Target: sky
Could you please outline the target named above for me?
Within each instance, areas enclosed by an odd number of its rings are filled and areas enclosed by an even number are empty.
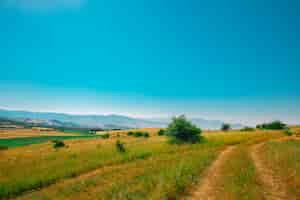
[[[190,0],[183,1],[175,0],[130,0],[126,1],[116,0],[105,1],[93,0],[0,0],[0,108],[23,110],[60,112],[80,114],[122,114],[135,117],[166,117],[182,114],[189,116],[252,124],[278,119],[291,123],[300,123],[300,14],[300,2],[295,0],[244,0],[212,0],[208,1]]]

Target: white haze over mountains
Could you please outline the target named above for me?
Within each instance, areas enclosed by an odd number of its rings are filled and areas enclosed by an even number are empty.
[[[46,125],[55,125],[64,126],[64,125],[76,127],[87,128],[107,128],[105,129],[114,128],[152,128],[162,128],[166,127],[171,120],[170,118],[153,118],[149,119],[141,118],[134,118],[126,116],[120,115],[76,115],[59,113],[39,112],[20,111],[16,111],[0,109],[0,117],[5,118],[22,121],[31,122],[39,122]],[[219,120],[208,120],[200,118],[191,118],[192,123],[203,129],[219,129],[224,122]],[[240,124],[232,124],[232,128],[240,128],[243,126]]]

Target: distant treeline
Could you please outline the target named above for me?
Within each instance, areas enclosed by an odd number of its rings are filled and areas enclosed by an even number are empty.
[[[60,132],[69,133],[87,134],[90,134],[90,129],[84,128],[75,128],[61,127],[57,127],[54,129]]]
[[[268,123],[259,124],[255,127],[258,129],[262,129],[277,130],[281,130],[286,128],[288,126],[282,122],[278,120],[276,121],[275,121]]]

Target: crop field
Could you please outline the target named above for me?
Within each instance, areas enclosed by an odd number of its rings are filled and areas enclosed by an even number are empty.
[[[0,129],[0,139],[11,138],[20,138],[29,137],[46,136],[66,136],[67,134],[62,132],[54,131],[42,131],[31,129],[27,128],[29,129],[18,129],[6,130]],[[71,133],[70,133],[67,135],[75,135]]]
[[[10,138],[0,139],[0,146],[3,147],[11,148],[25,146],[33,144],[36,144],[48,142],[54,140],[61,140],[80,139],[88,139],[95,138],[98,136],[80,135],[73,135],[75,136],[69,135],[61,135],[56,136],[42,136],[30,137],[20,138],[22,137]]]
[[[202,141],[197,144],[170,144],[166,136],[157,136],[158,129],[145,129],[150,132],[150,138],[127,136],[125,131],[116,131],[122,133],[119,137],[101,138],[74,138],[70,140],[64,140],[66,146],[61,148],[53,148],[53,142],[47,142],[32,145],[0,150],[0,199],[57,200],[78,199],[86,200],[93,199],[149,199],[153,200],[166,199],[299,199],[300,175],[300,140],[295,136],[287,136],[281,131],[229,131],[225,132],[217,131],[204,132]],[[125,152],[120,152],[116,147],[117,139],[124,144]],[[291,131],[298,132],[298,126]]]

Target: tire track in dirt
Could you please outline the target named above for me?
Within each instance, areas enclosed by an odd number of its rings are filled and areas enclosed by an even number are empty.
[[[104,175],[111,174],[117,174],[114,176],[121,176],[121,175],[125,176],[125,174],[129,178],[131,178],[137,174],[143,172],[143,170],[136,170],[135,172],[136,174],[127,174],[128,170],[124,170],[124,166],[130,167],[134,167],[136,165],[140,162],[142,162],[142,160],[138,160],[137,162],[131,162],[124,164],[118,164],[110,166],[104,166],[88,172],[84,173],[72,178],[68,178],[60,180],[48,186],[29,191],[27,191],[11,199],[19,200],[28,199],[49,199],[46,194],[50,193],[54,194],[64,190],[68,187],[72,187],[72,184],[76,184],[83,185],[82,191],[85,192],[89,187],[93,187],[97,186],[102,182],[102,186],[105,184],[110,184],[112,183],[107,183],[105,178],[101,177]],[[90,178],[96,178],[94,181],[99,181],[100,183],[99,184],[97,183],[91,182],[91,184],[88,183]],[[79,192],[75,190],[74,195],[70,195],[68,196],[73,196],[77,194]],[[63,197],[59,197],[64,199],[68,199],[70,198]],[[99,178],[96,177],[99,176]]]
[[[183,199],[192,200],[212,200],[216,199],[215,195],[216,187],[218,181],[221,176],[222,176],[221,169],[225,162],[229,159],[230,155],[236,147],[234,146],[229,146],[231,147],[227,147],[224,151],[220,153],[218,157],[208,169],[198,185],[197,185],[192,193],[189,197]]]
[[[251,149],[250,153],[256,169],[258,177],[262,184],[263,188],[263,192],[265,199],[276,200],[285,200],[289,199],[291,200],[294,199],[287,195],[286,187],[284,183],[279,176],[278,176],[271,170],[266,166],[265,165],[263,160],[261,157],[261,151],[264,144],[265,143],[261,143],[252,146]]]

